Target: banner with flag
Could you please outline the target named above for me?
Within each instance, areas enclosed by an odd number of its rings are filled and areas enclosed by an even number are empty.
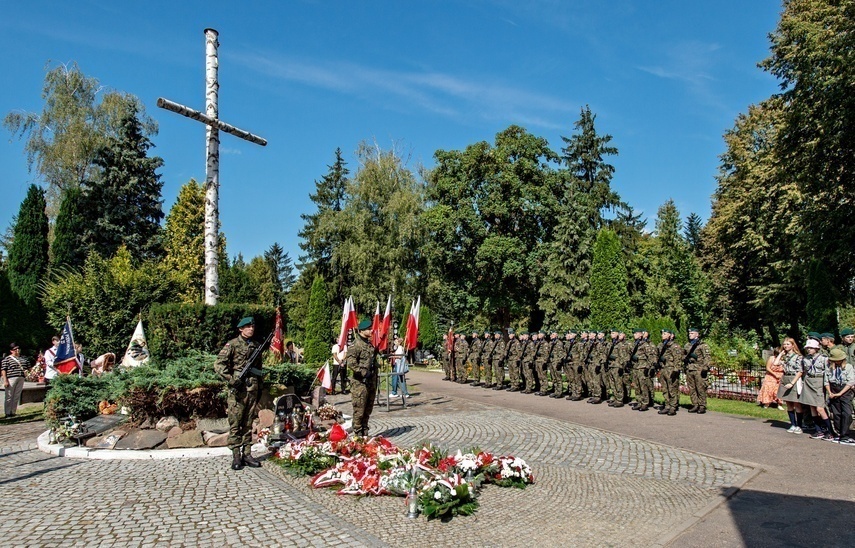
[[[453,322],[449,328],[446,341],[446,350],[449,356],[453,355],[454,349],[454,333]]]
[[[376,310],[374,315],[372,319],[371,338],[371,343],[375,348],[380,349],[381,334],[381,319],[379,305],[379,300],[376,306]]]
[[[384,315],[380,325],[382,335],[381,335],[379,344],[377,348],[381,351],[385,351],[388,347],[388,342],[391,325],[391,295],[389,295]]]
[[[340,334],[338,341],[339,347],[342,351],[347,347],[347,340],[349,331],[358,327],[358,320],[352,297],[347,298],[344,304],[342,316],[342,320]]]
[[[406,334],[404,342],[405,350],[408,351],[414,350],[417,346],[418,338],[418,330],[420,307],[420,295],[417,300],[412,303],[410,313],[407,320]]]
[[[270,349],[276,357],[278,361],[281,361],[284,350],[283,341],[283,323],[281,313],[281,308],[277,306],[275,321],[274,334],[271,342]]]
[[[324,364],[319,370],[316,375],[316,380],[324,389],[329,390],[332,388],[332,381],[329,368],[329,359]]]
[[[150,354],[148,349],[141,319],[140,318],[131,338],[129,345],[123,358],[121,365],[125,367],[135,367],[144,364],[149,360]]]
[[[61,333],[54,363],[54,368],[61,374],[68,374],[78,372],[78,366],[74,344],[73,335],[70,318],[67,318]]]

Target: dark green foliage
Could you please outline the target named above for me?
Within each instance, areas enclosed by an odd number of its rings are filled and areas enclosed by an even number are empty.
[[[419,341],[424,349],[436,353],[441,340],[441,335],[438,330],[436,318],[432,309],[426,305],[422,304],[420,308],[419,325]]]
[[[633,318],[627,328],[632,329],[638,328],[647,330],[649,334],[649,339],[655,346],[661,342],[661,333],[663,329],[671,329],[676,335],[676,340],[680,343],[684,343],[687,339],[687,335],[685,329],[681,330],[679,325],[671,318],[659,316],[645,316],[638,318]],[[626,335],[630,338],[630,332]]]
[[[52,380],[45,399],[45,419],[49,427],[56,427],[67,415],[72,415],[80,421],[88,420],[98,414],[98,404],[102,401],[106,400],[115,402],[123,392],[123,382],[119,374],[110,373],[99,377],[80,377],[76,375],[61,375]]]
[[[254,286],[247,270],[247,266],[243,258],[242,254],[238,254],[230,264],[227,258],[220,261],[219,278],[219,303],[258,303],[259,292]]]
[[[254,316],[256,324],[256,338],[263,341],[272,330],[275,322],[275,310],[264,306],[249,304],[231,304],[225,303],[209,306],[200,303],[155,304],[148,310],[146,330],[150,350],[154,356],[160,359],[167,359],[179,357],[193,351],[218,353],[227,341],[238,335],[236,327],[239,320],[246,316]]]
[[[148,157],[148,151],[153,145],[146,136],[136,106],[131,106],[129,111],[122,119],[118,137],[110,137],[99,150],[94,163],[101,169],[96,176],[83,182],[83,211],[90,222],[82,236],[83,245],[90,251],[94,251],[105,257],[110,257],[123,245],[127,247],[135,259],[147,259],[162,256],[162,247],[160,223],[163,218],[161,190],[163,185],[156,171],[164,163],[160,157]]]
[[[176,286],[171,271],[160,261],[151,261],[135,264],[126,248],[121,246],[113,258],[105,259],[96,254],[90,254],[82,269],[61,268],[51,273],[50,279],[44,284],[43,301],[48,317],[48,324],[58,331],[64,322],[68,312],[67,303],[71,304],[71,315],[76,341],[83,344],[88,355],[97,355],[107,352],[123,355],[140,314],[145,312],[151,305],[171,301],[176,296]]]
[[[270,268],[275,293],[274,298],[274,304],[280,304],[284,302],[284,297],[296,281],[292,261],[288,253],[284,251],[278,243],[274,242],[264,253],[264,258]]]
[[[693,253],[697,253],[701,240],[701,231],[703,227],[703,223],[699,215],[694,212],[690,213],[685,222],[684,229],[684,237],[690,249]]]
[[[62,198],[59,211],[57,215],[54,230],[54,239],[50,249],[50,270],[54,271],[62,266],[79,267],[84,264],[86,256],[81,240],[81,236],[84,232],[87,221],[84,216],[85,212],[82,207],[82,193],[78,187],[70,187],[62,192]]]
[[[806,319],[808,328],[815,331],[836,333],[837,329],[837,293],[829,275],[825,260],[813,259],[808,266],[806,285],[807,300],[806,307]]]
[[[312,285],[311,294],[309,302],[309,312],[305,324],[304,355],[304,360],[309,363],[318,362],[322,363],[330,357],[330,350],[333,343],[333,335],[329,317],[330,311],[330,304],[327,297],[326,285],[322,277],[316,276]]]
[[[13,240],[9,249],[8,268],[8,277],[12,290],[32,313],[38,308],[38,298],[39,284],[47,273],[48,259],[48,220],[45,212],[46,204],[43,191],[35,185],[31,185],[24,200],[21,205],[13,231]]]
[[[283,363],[264,367],[265,375],[265,382],[270,385],[283,385],[294,389],[295,394],[302,396],[308,394],[310,388],[315,380],[318,370],[324,365],[321,363],[307,363],[299,364]]]
[[[627,287],[627,271],[619,239],[613,230],[604,229],[598,234],[594,247],[593,259],[591,273],[591,323],[599,328],[627,326],[629,317],[629,297]]]
[[[7,271],[0,266],[0,348],[7,349],[10,342],[17,342],[23,348],[22,355],[34,357],[50,337],[50,331],[42,318],[32,313],[18,296],[12,290],[8,280]]]

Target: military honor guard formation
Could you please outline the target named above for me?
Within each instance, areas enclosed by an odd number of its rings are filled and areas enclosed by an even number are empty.
[[[642,412],[656,408],[659,415],[676,416],[678,409],[682,374],[691,402],[689,413],[705,414],[707,410],[708,379],[711,366],[710,348],[700,337],[699,328],[688,328],[688,342],[682,346],[675,342],[675,333],[667,329],[661,331],[661,341],[654,345],[646,329],[633,329],[631,339],[620,329],[580,331],[570,330],[561,337],[557,331],[518,334],[508,328],[506,340],[502,331],[473,331],[469,341],[464,334],[450,332],[443,336],[442,357],[445,380],[480,387],[578,401],[585,399],[590,404],[604,404],[616,408],[627,407]],[[810,437],[855,446],[855,441],[847,436],[852,420],[852,403],[855,392],[855,330],[848,328],[841,331],[842,344],[836,345],[834,334],[809,332],[803,356],[794,339],[787,339],[775,361],[783,366],[784,373],[778,395],[786,404],[791,423],[790,433],[801,433],[808,415],[816,432]],[[654,407],[654,379],[658,379],[663,395],[663,405]]]

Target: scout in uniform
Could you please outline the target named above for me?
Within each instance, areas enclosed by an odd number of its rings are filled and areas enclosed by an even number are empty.
[[[853,388],[855,388],[855,371],[852,365],[846,362],[846,355],[842,348],[835,348],[831,350],[829,358],[830,367],[826,376],[826,391],[828,395],[828,406],[832,416],[832,424],[837,434],[836,442],[843,445],[854,446],[855,442],[847,436],[852,417]]]

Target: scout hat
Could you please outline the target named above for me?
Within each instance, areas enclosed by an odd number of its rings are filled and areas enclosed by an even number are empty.
[[[252,316],[248,316],[243,318],[238,322],[237,327],[238,328],[242,328],[246,326],[253,325],[254,325],[254,319]]]
[[[371,320],[366,318],[361,321],[358,325],[357,329],[359,330],[357,331],[363,331],[371,328],[372,326],[372,322]]]
[[[810,339],[804,344],[805,349],[811,348],[815,349],[819,349],[820,347],[819,342],[814,339]]]
[[[833,348],[830,352],[828,359],[830,361],[835,361],[833,362],[842,361],[846,361],[846,355],[841,348]]]

